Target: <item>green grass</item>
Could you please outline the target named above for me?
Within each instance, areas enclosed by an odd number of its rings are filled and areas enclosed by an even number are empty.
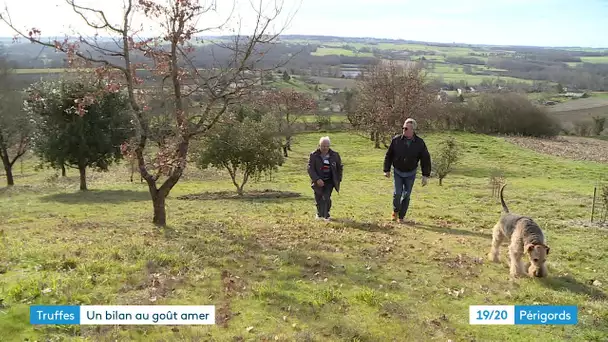
[[[296,77],[292,77],[289,81],[283,81],[278,75],[273,82],[269,82],[265,83],[265,85],[278,88],[279,89],[292,89],[296,91],[305,93],[316,96],[319,94],[315,90],[315,85],[308,84],[300,80]],[[319,85],[319,89],[322,89],[322,85]]]
[[[366,57],[373,57],[373,53],[368,53],[370,52],[364,53],[355,52],[353,51],[338,47],[334,48],[335,47],[326,47],[324,48],[318,48],[316,52],[312,53],[312,55],[316,56],[339,55],[349,56]]]
[[[608,92],[593,92],[591,95],[592,97],[607,98],[608,98]]]
[[[392,182],[381,175],[384,150],[373,149],[369,138],[350,133],[330,133],[334,149],[340,152],[346,168],[341,193],[333,195],[332,224],[313,220],[314,203],[306,170],[307,157],[323,133],[296,136],[290,157],[273,179],[251,184],[246,190],[271,189],[295,192],[302,197],[279,199],[253,199],[178,200],[179,195],[234,189],[225,172],[195,170],[192,163],[167,200],[168,229],[156,229],[151,223],[151,205],[145,184],[130,183],[127,165],[114,166],[110,172],[89,174],[89,192],[79,193],[77,173],[69,169],[67,179],[55,178],[51,170],[33,171],[34,160],[25,161],[22,174],[18,162],[15,168],[16,187],[0,190],[0,300],[0,333],[3,341],[44,340],[119,340],[152,341],[170,340],[259,341],[507,341],[605,341],[608,337],[608,306],[603,292],[608,281],[607,257],[608,231],[575,226],[571,220],[588,220],[594,181],[608,172],[608,165],[565,160],[518,148],[499,138],[465,134],[455,135],[465,155],[440,188],[434,178],[426,188],[416,181],[409,216],[417,225],[397,225],[390,222]],[[146,304],[175,304],[216,305],[218,326],[120,326],[30,326],[28,304]],[[500,205],[491,196],[487,178],[494,168],[503,168],[509,185],[504,194],[511,210],[534,216],[544,229],[551,251],[548,259],[550,276],[546,281],[527,279],[509,280],[503,247],[500,264],[489,264],[484,259],[490,245],[490,230],[500,212]],[[475,304],[533,304],[578,305],[578,326],[469,326],[467,306]],[[442,134],[422,134],[434,156]],[[602,288],[589,285],[594,279],[603,283]],[[463,293],[456,297],[449,291],[462,289]]]
[[[41,68],[39,69],[16,69],[13,71],[17,74],[39,74],[58,73],[62,73],[67,71],[71,71],[73,70],[62,68]]]
[[[343,114],[326,114],[324,113],[320,115],[323,117],[329,116],[330,119],[332,123],[347,123],[349,122],[347,116]],[[316,115],[305,115],[300,118],[301,121],[304,122],[308,123],[312,123],[316,122],[318,118],[317,117]]]
[[[581,59],[583,62],[590,63],[603,63],[608,64],[608,56],[603,56],[599,57],[581,57]]]

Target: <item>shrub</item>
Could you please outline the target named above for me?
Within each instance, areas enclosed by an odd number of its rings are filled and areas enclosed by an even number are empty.
[[[442,140],[439,144],[439,150],[433,162],[433,168],[439,180],[439,185],[442,186],[442,182],[445,177],[452,171],[454,165],[458,160],[460,156],[460,152],[455,139],[449,136]]]
[[[580,120],[573,123],[574,127],[574,131],[576,135],[581,136],[589,136],[591,132],[592,128],[592,122],[585,120]]]
[[[602,117],[596,116],[594,117],[593,118],[593,131],[594,135],[599,135],[603,132],[605,125],[606,117]]]
[[[537,107],[524,96],[514,93],[499,93],[495,94],[483,94],[466,103],[451,103],[446,105],[440,116],[439,121],[449,129],[456,129],[471,132],[489,134],[503,134],[542,137],[553,137],[558,135],[561,130],[560,124],[546,112],[544,108]]]
[[[251,117],[241,117],[217,126],[212,132],[204,138],[202,146],[198,146],[195,159],[196,163],[202,170],[211,166],[228,171],[239,196],[244,195],[244,187],[250,178],[258,179],[262,174],[276,171],[282,164],[284,160],[281,150],[280,138],[276,138],[268,117],[263,118],[259,121]]]

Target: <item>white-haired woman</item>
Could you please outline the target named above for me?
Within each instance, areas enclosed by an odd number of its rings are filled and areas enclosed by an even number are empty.
[[[328,136],[320,138],[318,148],[310,154],[308,165],[308,173],[312,182],[311,187],[313,188],[317,210],[316,218],[321,219],[330,220],[330,212],[332,204],[331,197],[334,188],[339,193],[343,172],[343,165],[339,153],[330,148],[330,140]]]

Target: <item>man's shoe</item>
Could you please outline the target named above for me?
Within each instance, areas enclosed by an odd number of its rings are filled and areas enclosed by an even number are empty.
[[[398,213],[397,212],[393,212],[392,217],[392,221],[397,221],[397,220]]]

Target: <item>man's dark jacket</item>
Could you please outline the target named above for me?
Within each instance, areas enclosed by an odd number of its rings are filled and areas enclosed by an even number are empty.
[[[412,171],[417,168],[419,160],[422,168],[421,172],[423,176],[430,177],[431,169],[431,160],[429,152],[423,139],[414,134],[413,139],[408,147],[407,142],[407,138],[401,134],[393,137],[385,156],[383,168],[384,172],[390,172],[391,165],[396,169],[403,172],[407,172]]]
[[[323,160],[320,149],[318,149],[311,153],[309,157],[308,168],[308,173],[312,182],[313,188],[318,188],[315,184],[318,179],[322,179],[322,174]],[[337,192],[339,192],[343,174],[343,165],[339,153],[329,149],[328,153],[332,176],[333,185]]]

